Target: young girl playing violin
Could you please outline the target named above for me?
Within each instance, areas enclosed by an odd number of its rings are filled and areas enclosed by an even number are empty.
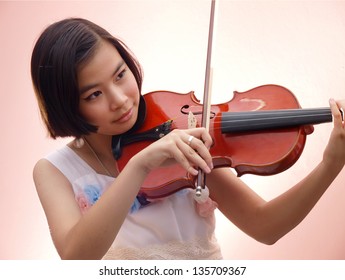
[[[51,137],[75,137],[73,141],[37,162],[33,170],[34,181],[51,230],[51,235],[61,259],[222,259],[222,254],[214,235],[215,225],[214,209],[218,208],[227,218],[244,232],[258,241],[267,244],[273,244],[300,223],[314,206],[342,169],[345,162],[345,129],[339,109],[345,108],[345,100],[339,101],[329,100],[334,122],[334,127],[321,161],[309,175],[286,192],[271,201],[266,202],[226,168],[213,168],[209,149],[213,142],[205,128],[195,128],[183,130],[175,129],[133,156],[122,171],[118,171],[112,151],[112,137],[135,129],[143,117],[141,107],[143,100],[141,93],[142,78],[140,66],[123,43],[95,24],[84,19],[67,19],[52,24],[43,31],[34,48],[31,63],[32,80],[42,117]],[[138,195],[141,185],[150,172],[158,168],[177,163],[192,175],[196,175],[199,168],[206,174],[209,199],[201,203],[194,202],[194,190],[184,189],[164,198],[148,201]]]

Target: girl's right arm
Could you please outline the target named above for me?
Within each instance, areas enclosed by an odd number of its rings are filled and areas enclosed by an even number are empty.
[[[33,175],[37,191],[48,221],[53,241],[59,254],[62,259],[98,259],[102,258],[109,248],[112,243],[124,220],[146,175],[144,170],[137,167],[135,161],[129,161],[126,167],[102,196],[85,214],[81,213],[78,206],[70,183],[62,173],[48,161],[43,159],[36,164]]]

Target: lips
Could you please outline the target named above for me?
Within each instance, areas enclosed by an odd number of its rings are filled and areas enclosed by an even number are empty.
[[[130,109],[128,111],[123,114],[120,118],[115,121],[115,122],[120,123],[126,122],[127,121],[132,117],[133,111],[134,110]]]

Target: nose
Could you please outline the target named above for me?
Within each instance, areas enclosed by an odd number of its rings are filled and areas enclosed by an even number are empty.
[[[127,102],[128,98],[124,91],[118,87],[112,87],[109,92],[108,97],[109,106],[112,111],[115,111],[120,108]]]

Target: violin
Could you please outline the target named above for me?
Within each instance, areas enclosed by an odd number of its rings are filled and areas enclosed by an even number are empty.
[[[301,109],[297,99],[292,92],[281,86],[271,84],[260,86],[245,92],[234,92],[233,98],[228,102],[210,106],[209,131],[214,143],[209,150],[213,160],[214,168],[229,167],[235,169],[239,177],[244,174],[271,175],[279,173],[291,167],[299,158],[304,148],[307,136],[313,132],[313,125],[332,121],[331,108]],[[155,91],[143,95],[147,107],[145,120],[139,129],[125,137],[117,138],[117,141],[113,141],[113,153],[117,161],[117,167],[119,171],[123,169],[131,157],[155,141],[163,137],[174,129],[187,129],[190,111],[195,117],[197,126],[201,126],[202,111],[203,106],[192,91],[186,94],[166,91]],[[193,176],[177,164],[160,168],[151,172],[143,183],[139,194],[150,199],[165,197],[184,188],[196,188],[196,176]]]
[[[113,155],[117,161],[117,167],[119,171],[123,169],[131,157],[155,141],[163,137],[174,129],[188,129],[191,118],[195,125],[205,127],[213,139],[213,145],[209,151],[212,157],[214,168],[229,167],[235,169],[239,177],[245,174],[268,175],[277,174],[291,167],[299,158],[304,148],[307,135],[313,132],[313,125],[332,121],[331,108],[302,109],[292,92],[281,86],[271,84],[260,86],[245,92],[234,92],[234,97],[227,103],[210,105],[210,83],[212,76],[211,57],[215,4],[215,0],[212,0],[211,8],[203,101],[202,105],[193,92],[182,94],[166,91],[157,91],[148,93],[142,96],[146,109],[138,107],[140,111],[146,111],[146,116],[140,127],[124,135],[113,137],[112,146]],[[201,192],[205,187],[206,176],[200,169],[198,175],[194,177],[177,164],[172,166],[159,168],[151,172],[145,180],[138,195],[151,199],[165,197],[185,188],[196,188],[196,196],[201,196]]]

